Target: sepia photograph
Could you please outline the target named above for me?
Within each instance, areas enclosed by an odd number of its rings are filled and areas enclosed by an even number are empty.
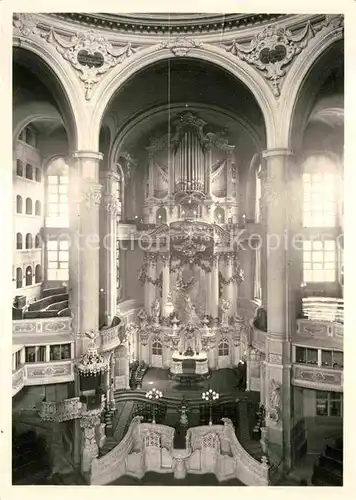
[[[103,12],[37,11],[12,13],[12,214],[12,282],[6,285],[12,301],[12,401],[11,406],[12,485],[87,486],[343,486],[344,372],[344,13],[268,13],[222,13],[217,12],[118,12]]]

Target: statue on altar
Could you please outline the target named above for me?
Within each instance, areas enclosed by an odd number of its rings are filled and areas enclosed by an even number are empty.
[[[151,309],[151,313],[153,320],[154,324],[157,325],[159,324],[160,312],[160,303],[158,299],[155,299],[152,304]]]
[[[222,325],[226,326],[228,324],[229,320],[229,318],[228,313],[231,308],[232,304],[230,300],[223,299],[222,302],[221,308],[222,312],[222,320],[221,318]]]

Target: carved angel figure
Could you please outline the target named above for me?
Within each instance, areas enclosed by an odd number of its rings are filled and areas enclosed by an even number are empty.
[[[230,300],[223,299],[222,302],[221,308],[224,313],[227,313],[230,309],[232,305]]]
[[[147,325],[148,321],[148,314],[146,310],[144,309],[142,309],[138,312],[137,316],[141,323],[141,325],[142,327]]]
[[[270,389],[271,387],[270,398],[270,405],[271,409],[278,410],[280,409],[281,401],[281,385],[278,383],[273,379],[271,381]]]
[[[160,303],[158,299],[155,299],[152,304],[151,309],[152,318],[153,318],[155,324],[157,324],[159,323],[160,311]]]
[[[99,333],[98,331],[95,331],[92,329],[87,332],[85,332],[86,336],[90,338],[94,343],[97,337],[98,337]]]

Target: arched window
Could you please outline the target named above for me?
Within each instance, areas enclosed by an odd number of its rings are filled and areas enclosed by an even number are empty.
[[[33,180],[33,169],[32,165],[28,164],[26,166],[26,173],[25,175],[27,179],[29,179]]]
[[[32,234],[28,233],[27,235],[26,233],[26,239],[25,246],[26,244],[26,249],[31,249],[33,247],[33,243]]]
[[[27,127],[26,132],[26,140],[27,144],[28,144],[35,148],[37,147],[37,135],[35,130],[31,127]]]
[[[27,266],[26,271],[26,286],[28,286],[32,285],[32,270],[31,266]]]
[[[41,239],[40,234],[36,234],[35,239],[35,248],[40,248],[41,246]]]
[[[26,142],[26,138],[27,132],[25,127],[21,132],[19,136],[19,139],[25,142]]]
[[[46,217],[48,218],[47,225],[54,227],[68,227],[69,223],[68,212],[68,196],[69,174],[69,169],[63,158],[57,158],[51,162],[47,170],[47,184],[46,188],[47,192],[47,196]]]
[[[41,214],[41,202],[37,200],[36,199],[35,206],[35,214],[36,216],[40,216]]]
[[[32,213],[33,208],[32,207],[32,200],[30,198],[26,198],[26,214],[31,215]]]
[[[39,264],[37,264],[35,268],[35,283],[40,283],[42,280],[42,272],[41,265]]]
[[[22,164],[21,160],[17,160],[16,163],[16,174],[19,176],[23,176],[23,162]]]
[[[218,347],[218,356],[228,356],[229,354],[229,343],[227,339],[223,339],[219,342]]]
[[[225,212],[221,207],[217,207],[214,212],[214,222],[218,224],[224,224],[225,222]]]
[[[154,339],[152,343],[152,355],[157,355],[162,356],[162,344],[160,340],[158,339]]]
[[[22,249],[23,247],[23,238],[21,233],[17,233],[16,236],[16,248],[18,249]]]
[[[40,168],[36,168],[35,178],[37,182],[41,182],[42,177],[42,173]]]
[[[17,268],[16,271],[16,288],[22,288],[23,284],[22,268]]]
[[[156,224],[165,224],[167,220],[167,217],[165,208],[161,207],[157,210],[156,215]]]
[[[68,268],[69,258],[69,241],[65,240],[50,240],[46,242],[47,252],[47,262],[48,266],[47,271],[47,279],[53,281],[67,281],[69,274]]]
[[[19,195],[17,195],[16,200],[16,212],[18,213],[22,213],[23,209],[23,201],[21,196]]]
[[[256,178],[255,183],[256,181],[255,202],[255,222],[258,223],[261,221],[261,207],[262,185],[261,178],[262,168],[260,164],[257,170],[256,168]]]
[[[303,226],[309,228],[316,228],[335,227],[337,210],[338,180],[337,171],[335,163],[332,159],[324,155],[313,155],[308,158],[304,164],[303,169]]]

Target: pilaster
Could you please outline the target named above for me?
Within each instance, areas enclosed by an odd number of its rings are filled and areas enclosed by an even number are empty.
[[[102,153],[90,151],[77,151],[73,153],[70,169],[70,198],[73,202],[71,203],[70,224],[71,243],[70,248],[70,274],[69,291],[70,305],[73,316],[73,326],[74,332],[77,337],[76,347],[77,347],[76,357],[80,356],[85,348],[85,332],[98,329],[99,317],[99,249],[100,245],[99,234],[99,210],[102,187],[99,181],[99,163],[102,158]]]
[[[268,436],[268,453],[270,460],[276,464],[283,463],[284,468],[289,469],[291,464],[291,433],[292,427],[290,373],[290,345],[288,327],[288,282],[287,278],[288,230],[288,219],[287,215],[288,197],[286,193],[286,173],[290,166],[291,151],[283,149],[263,151],[263,156],[265,160],[264,187],[263,191],[265,207],[264,213],[266,229],[265,250],[267,266],[267,303],[266,368],[264,390],[267,396],[266,407],[266,424]]]

